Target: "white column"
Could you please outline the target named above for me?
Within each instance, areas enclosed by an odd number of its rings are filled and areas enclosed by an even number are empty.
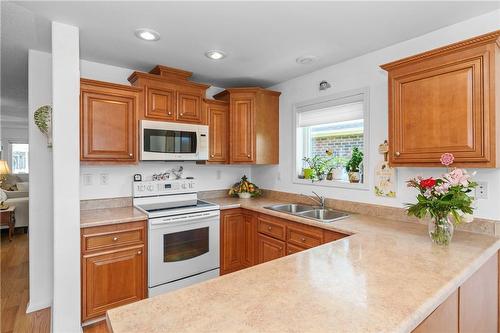
[[[29,50],[28,77],[29,125],[29,152],[30,174],[29,205],[29,214],[32,218],[29,227],[29,301],[27,312],[32,312],[51,306],[53,293],[52,287],[53,279],[53,217],[52,212],[53,204],[52,149],[48,147],[46,137],[42,134],[33,121],[34,112],[42,105],[52,105],[52,61],[51,54],[33,50]]]
[[[52,21],[52,64],[53,128],[53,178],[54,266],[52,324],[53,332],[80,332],[80,237],[79,188],[79,88],[79,31],[76,27]]]

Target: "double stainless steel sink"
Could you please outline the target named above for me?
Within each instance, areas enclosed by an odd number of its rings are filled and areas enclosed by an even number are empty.
[[[278,205],[268,206],[264,208],[288,214],[327,223],[333,222],[337,220],[345,218],[349,216],[349,214],[339,211],[326,208],[322,208],[318,206],[314,206],[299,204],[276,204]]]

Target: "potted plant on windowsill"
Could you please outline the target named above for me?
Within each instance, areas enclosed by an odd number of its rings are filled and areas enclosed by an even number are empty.
[[[324,180],[329,170],[328,167],[332,158],[329,156],[316,155],[311,158],[307,157],[303,157],[303,161],[309,165],[309,169],[312,169],[312,174],[309,179],[313,181],[319,181]],[[304,169],[304,175],[306,179],[305,173],[306,169]]]
[[[359,183],[361,178],[360,175],[360,166],[363,161],[363,152],[359,150],[359,148],[358,147],[354,147],[352,151],[351,159],[347,162],[346,167],[346,171],[348,172],[349,180],[352,183]]]
[[[332,161],[331,164],[331,168],[329,173],[328,174],[327,179],[330,180],[341,180],[343,175],[343,171],[347,163],[347,159],[343,157],[339,156],[335,156]]]

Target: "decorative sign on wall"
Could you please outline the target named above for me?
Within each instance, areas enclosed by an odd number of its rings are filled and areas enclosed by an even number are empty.
[[[387,160],[388,150],[388,144],[386,139],[383,144],[379,145],[379,153],[384,154],[384,160],[378,163],[375,169],[375,174],[374,191],[377,196],[383,196],[392,198],[396,197],[396,170],[390,167]]]

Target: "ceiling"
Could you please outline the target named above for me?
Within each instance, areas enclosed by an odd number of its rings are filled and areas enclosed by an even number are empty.
[[[269,86],[318,69],[400,42],[499,8],[500,2],[309,2],[138,2],[105,1],[95,2],[22,1],[13,3],[2,2],[2,114],[18,115],[23,112],[27,115],[27,48],[50,51],[50,20],[79,26],[81,58],[106,64],[147,71],[157,63],[194,72],[193,79],[223,87],[247,85]],[[156,42],[148,42],[137,39],[133,30],[144,27],[158,31],[162,38]],[[206,58],[204,52],[213,49],[221,49],[227,53],[228,57],[217,62]],[[298,65],[294,59],[304,55],[314,55],[318,60],[309,65]]]

